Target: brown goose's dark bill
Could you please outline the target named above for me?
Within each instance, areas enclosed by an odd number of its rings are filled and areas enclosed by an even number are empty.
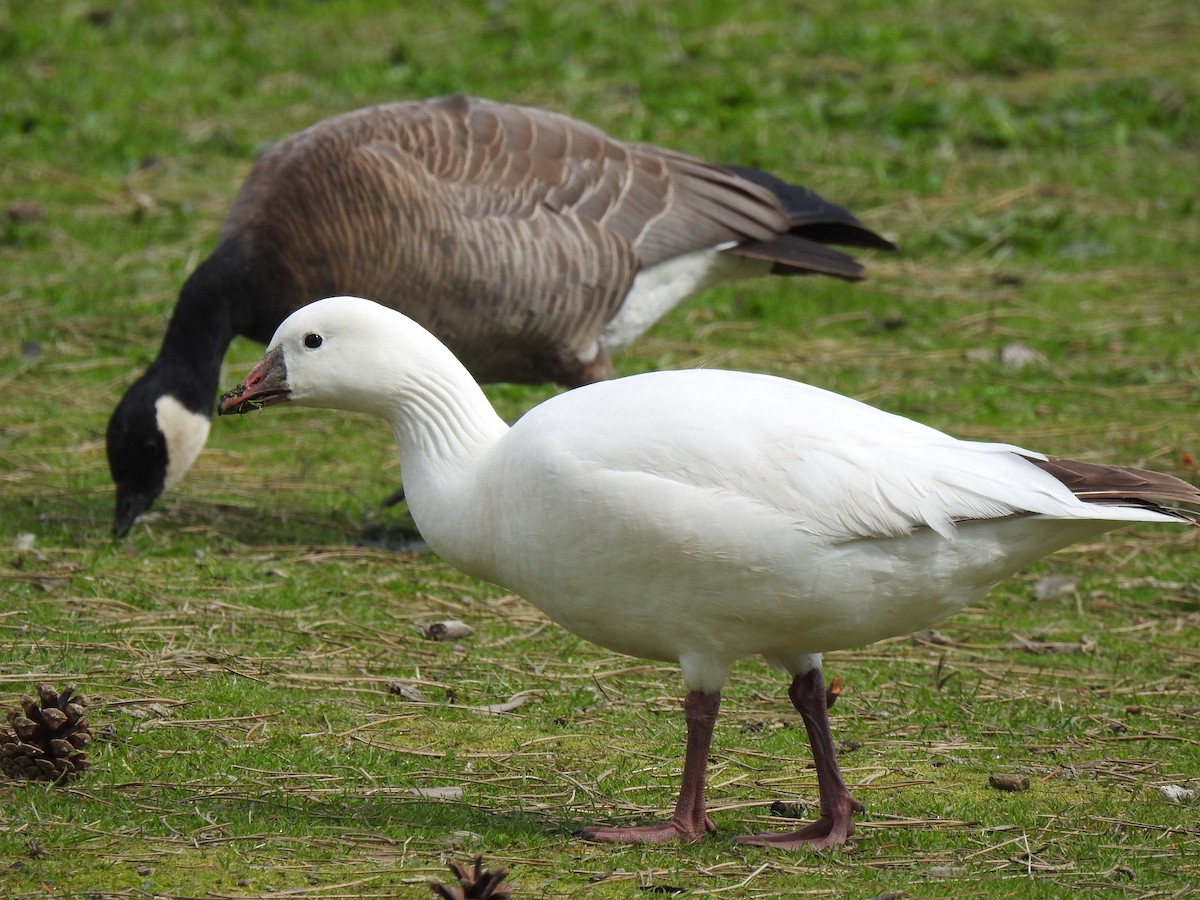
[[[286,402],[290,399],[290,388],[287,383],[287,373],[281,348],[277,347],[263,357],[238,386],[222,395],[218,404],[219,415],[240,414]]]

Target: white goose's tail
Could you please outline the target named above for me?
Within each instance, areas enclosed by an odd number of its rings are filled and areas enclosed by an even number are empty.
[[[1200,491],[1194,485],[1170,475],[1131,467],[1099,464],[1054,457],[1043,459],[1024,457],[1030,462],[1052,475],[1083,502],[1127,510],[1131,513],[1128,518],[1135,521],[1182,520],[1200,525],[1200,510],[1189,508],[1200,506]]]

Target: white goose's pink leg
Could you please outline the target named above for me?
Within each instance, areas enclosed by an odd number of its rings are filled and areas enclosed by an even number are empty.
[[[693,691],[688,693],[683,703],[687,728],[687,748],[680,792],[673,817],[668,821],[657,825],[633,827],[585,827],[578,832],[584,839],[601,842],[624,843],[664,843],[676,841],[693,842],[716,830],[706,813],[705,785],[707,764],[712,735],[720,704],[720,692],[707,693]]]
[[[826,690],[820,667],[815,667],[802,675],[795,676],[789,690],[789,697],[803,719],[811,746],[817,774],[821,814],[817,820],[795,831],[787,833],[770,833],[738,837],[738,842],[793,850],[808,847],[820,849],[843,843],[854,830],[853,813],[863,811],[863,806],[853,799],[845,785],[837,760],[828,719]]]

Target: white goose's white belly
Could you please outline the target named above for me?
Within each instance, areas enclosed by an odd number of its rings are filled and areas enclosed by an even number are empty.
[[[736,660],[757,654],[788,669],[790,661],[825,651],[849,648],[928,627],[984,595],[993,584],[1050,551],[1113,526],[1093,521],[1068,522],[1015,518],[964,525],[953,540],[926,528],[904,537],[835,542],[725,496],[673,506],[666,490],[643,484],[630,495],[661,511],[657,518],[631,509],[618,510],[603,490],[576,494],[570,515],[538,516],[536,490],[512,498],[510,524],[496,531],[496,556],[475,573],[523,596],[564,627],[597,644],[636,657],[665,660],[705,659],[719,680]],[[470,562],[450,560],[472,570]]]

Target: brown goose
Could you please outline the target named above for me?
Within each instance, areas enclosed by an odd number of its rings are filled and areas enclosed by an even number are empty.
[[[569,387],[611,377],[610,358],[686,297],[716,281],[762,274],[821,274],[854,281],[862,277],[859,263],[826,244],[895,249],[845,210],[809,191],[757,170],[716,166],[658,147],[620,142],[588,124],[547,111],[458,96],[369,107],[326,120],[276,144],[254,165],[232,206],[215,249],[184,283],[158,356],[117,405],[106,430],[108,459],[117,494],[114,532],[120,534],[190,467],[207,439],[222,357],[235,334],[265,343],[288,313],[320,297],[346,293],[370,296],[404,312],[443,339],[479,382],[556,382]]]

